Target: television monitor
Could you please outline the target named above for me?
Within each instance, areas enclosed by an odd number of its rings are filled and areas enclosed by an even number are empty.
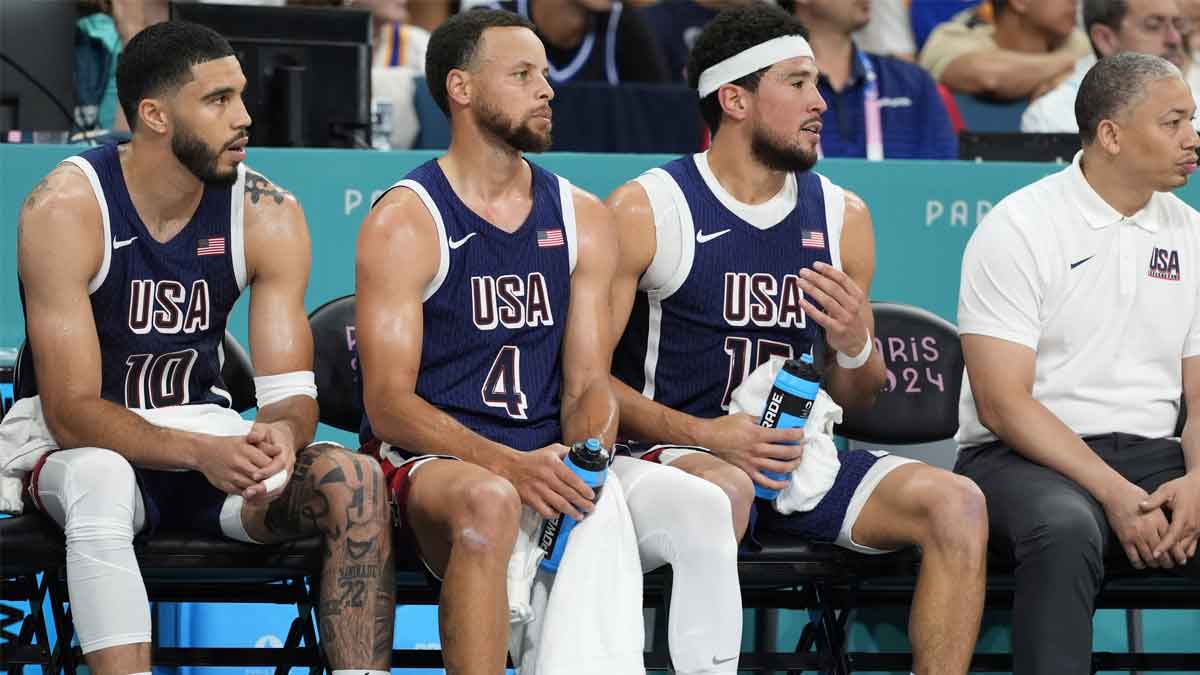
[[[1049,133],[1043,134],[1012,132],[975,133],[964,130],[959,136],[959,158],[965,160],[1070,163],[1081,147],[1078,133]]]
[[[372,24],[369,11],[337,8],[232,5],[180,2],[171,4],[170,18],[205,25],[226,37],[235,51],[248,81],[244,98],[253,120],[249,138],[252,145],[281,147],[369,147],[371,90]]]

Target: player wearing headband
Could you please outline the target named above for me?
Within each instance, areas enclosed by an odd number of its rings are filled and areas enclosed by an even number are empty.
[[[814,172],[825,104],[817,89],[818,68],[800,23],[775,7],[756,3],[719,14],[696,40],[688,68],[690,85],[698,89],[701,110],[714,136],[711,149],[652,170],[619,188],[609,199],[617,223],[621,255],[613,288],[613,324],[622,335],[614,354],[615,391],[620,405],[622,434],[634,453],[710,480],[730,495],[738,537],[746,531],[754,503],[754,484],[780,490],[787,485],[764,476],[763,470],[786,473],[800,465],[802,430],[762,429],[749,414],[728,414],[731,394],[755,368],[778,356],[789,358],[812,352],[825,372],[823,386],[842,407],[869,407],[885,379],[884,361],[872,348],[873,317],[867,295],[874,270],[874,244],[870,213],[861,199]],[[986,516],[984,501],[976,485],[947,471],[886,454],[858,450],[841,454],[832,487],[811,509],[783,517],[765,500],[758,501],[758,526],[869,553],[920,545],[923,558],[910,620],[915,673],[966,673],[979,625],[985,580]]]

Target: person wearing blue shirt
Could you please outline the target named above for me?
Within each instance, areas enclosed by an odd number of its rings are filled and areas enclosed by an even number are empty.
[[[958,143],[952,124],[936,85],[930,76],[921,68],[894,58],[863,52],[854,45],[850,36],[869,22],[871,8],[868,0],[785,0],[779,4],[798,18],[810,30],[810,42],[821,68],[819,89],[828,106],[822,118],[821,151],[826,157],[844,157],[928,159],[958,159]]]

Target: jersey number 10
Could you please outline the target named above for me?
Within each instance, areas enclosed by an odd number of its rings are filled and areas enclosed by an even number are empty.
[[[125,382],[125,403],[127,408],[160,408],[191,403],[188,387],[192,370],[198,354],[194,348],[180,351],[158,354],[132,354],[126,359],[127,370]]]

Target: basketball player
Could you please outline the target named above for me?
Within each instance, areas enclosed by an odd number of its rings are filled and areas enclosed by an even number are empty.
[[[243,165],[250,120],[241,97],[246,80],[229,44],[214,31],[190,24],[170,21],[149,27],[128,43],[117,72],[119,99],[133,127],[130,144],[99,147],[64,161],[29,193],[20,213],[18,256],[23,305],[46,423],[61,450],[48,455],[34,471],[30,491],[36,503],[66,530],[68,584],[74,621],[89,668],[99,675],[150,672],[151,618],[133,546],[133,537],[164,529],[218,535],[249,542],[274,542],[320,533],[325,541],[320,616],[323,644],[335,673],[388,672],[394,615],[391,529],[382,475],[376,462],[329,445],[310,445],[317,418],[310,335],[303,305],[311,250],[304,215],[293,196]],[[259,410],[252,424],[235,413],[221,377],[221,346],[228,315],[245,286],[251,288],[250,337]]]
[[[787,484],[767,477],[761,471],[789,472],[799,464],[802,431],[762,429],[750,415],[727,415],[731,393],[752,370],[773,356],[792,358],[807,352],[826,353],[823,388],[843,407],[869,406],[885,378],[882,358],[871,350],[873,319],[867,298],[875,265],[870,214],[862,200],[813,171],[825,105],[817,89],[818,70],[801,24],[774,6],[758,3],[720,13],[697,38],[688,69],[691,86],[699,90],[701,111],[713,134],[711,150],[656,168],[619,188],[611,197],[622,252],[614,284],[614,327],[625,329],[613,359],[623,434],[638,454],[714,481],[729,493],[739,536],[747,527],[756,484],[779,490]],[[978,629],[984,590],[986,515],[980,492],[970,481],[922,464],[862,450],[843,454],[835,485],[813,511],[782,517],[763,500],[758,525],[870,553],[919,544],[924,555],[909,625],[917,673],[965,672]]]
[[[415,169],[377,202],[360,230],[357,269],[357,333],[368,422],[364,448],[381,456],[401,516],[403,536],[414,536],[426,565],[444,581],[440,607],[442,646],[448,672],[494,675],[503,668],[508,626],[505,577],[523,503],[548,519],[564,512],[578,519],[592,509],[593,492],[561,461],[570,443],[595,436],[610,448],[617,429],[617,407],[610,388],[609,292],[617,248],[608,211],[600,201],[523,157],[550,147],[552,92],[544,48],[526,18],[500,10],[477,9],[451,17],[431,36],[426,75],[432,95],[450,118],[452,143],[446,154]],[[741,631],[735,548],[728,501],[718,488],[682,472],[625,457],[612,466],[622,479],[646,569],[670,562],[676,567],[670,643],[677,672],[735,672]],[[667,537],[661,522],[686,523]]]

